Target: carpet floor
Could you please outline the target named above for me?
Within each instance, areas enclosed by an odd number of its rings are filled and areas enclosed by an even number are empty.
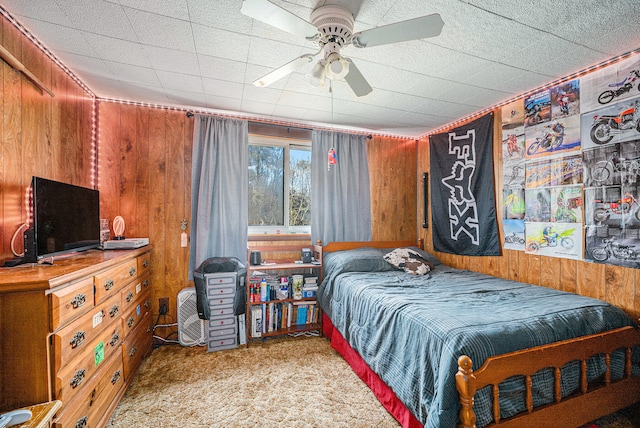
[[[189,348],[178,345],[167,345],[156,349],[144,363],[110,419],[108,426],[125,428],[136,427],[359,427],[395,428],[399,426],[337,352],[332,349],[326,338],[303,337],[294,339],[271,339],[265,342],[253,342],[249,348],[244,346],[231,350],[208,353],[204,347]],[[639,407],[631,407],[584,426],[591,428],[627,428],[640,427]]]

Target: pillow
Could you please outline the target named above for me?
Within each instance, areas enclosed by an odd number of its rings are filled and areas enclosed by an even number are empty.
[[[415,275],[424,275],[430,272],[433,267],[432,265],[422,258],[421,254],[411,249],[405,248],[398,248],[384,255],[385,260],[396,268]]]
[[[389,250],[385,250],[369,247],[355,248],[357,249],[338,251],[325,254],[323,261],[325,276],[333,272],[339,273],[348,272],[374,272],[391,271],[395,269],[384,260],[384,254]]]

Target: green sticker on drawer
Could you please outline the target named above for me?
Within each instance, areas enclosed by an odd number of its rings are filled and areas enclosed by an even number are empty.
[[[95,365],[96,366],[98,366],[104,359],[104,342],[101,341],[94,349]]]

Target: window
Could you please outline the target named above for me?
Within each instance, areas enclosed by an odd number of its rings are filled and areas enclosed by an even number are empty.
[[[291,232],[310,233],[311,215],[311,148],[310,141],[249,135],[249,166],[248,170],[249,184],[249,233],[287,233]]]

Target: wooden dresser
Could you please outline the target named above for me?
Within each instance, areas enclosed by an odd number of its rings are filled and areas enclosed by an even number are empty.
[[[119,251],[104,251],[92,250],[64,259],[56,260],[53,265],[24,265],[11,268],[0,268],[0,411],[8,410],[53,400],[60,400],[63,404],[53,421],[55,427],[100,427],[105,425],[142,361],[152,350],[153,321],[151,316],[150,247],[135,250]]]

